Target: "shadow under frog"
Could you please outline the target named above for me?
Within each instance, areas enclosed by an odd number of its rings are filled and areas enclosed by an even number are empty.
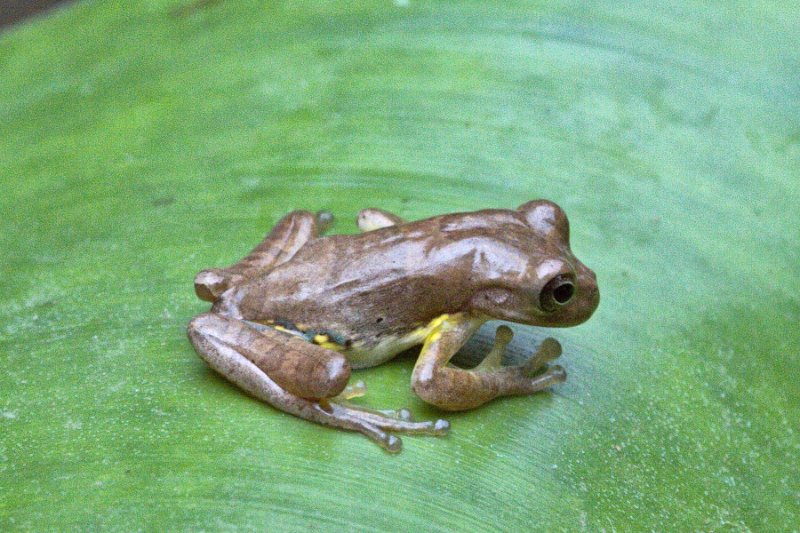
[[[402,442],[394,433],[443,435],[450,429],[447,420],[413,421],[407,410],[379,411],[349,405],[347,399],[361,394],[360,386],[348,386],[351,370],[378,365],[414,345],[423,345],[411,377],[411,389],[425,401],[445,410],[469,410],[500,396],[530,394],[567,379],[561,366],[546,364],[561,355],[560,344],[548,338],[528,361],[518,366],[501,366],[502,354],[512,335],[508,326],[498,327],[493,348],[475,369],[460,369],[448,362],[485,321],[495,319],[540,326],[562,327],[580,324],[590,317],[600,302],[595,274],[574,257],[569,246],[569,224],[563,211],[554,203],[538,199],[513,210],[490,210],[444,215],[410,223],[379,209],[363,209],[358,216],[359,235],[322,236],[334,221],[331,213],[298,211],[287,214],[250,254],[229,268],[204,270],[194,278],[197,296],[214,304],[209,312],[194,317],[188,327],[188,335],[199,356],[218,372],[255,397],[289,413],[317,423],[363,433],[390,452],[400,451]]]

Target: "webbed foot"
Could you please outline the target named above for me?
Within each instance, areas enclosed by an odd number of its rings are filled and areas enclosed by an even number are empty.
[[[361,380],[347,386],[343,392],[330,400],[323,400],[318,403],[329,415],[357,424],[356,429],[391,453],[396,453],[401,450],[402,442],[400,438],[390,433],[395,432],[413,434],[423,434],[441,436],[446,434],[450,426],[448,421],[441,419],[433,421],[415,422],[411,412],[406,408],[387,410],[378,410],[354,405],[348,402],[349,399],[361,397],[366,394],[366,385]]]
[[[510,328],[502,326],[497,329],[494,346],[484,360],[474,369],[461,369],[448,364],[450,359],[476,329],[468,316],[453,315],[446,318],[439,326],[429,333],[412,375],[412,389],[425,401],[446,410],[462,410],[475,408],[499,396],[528,395],[565,380],[567,374],[561,366],[546,367],[546,363],[558,357],[561,352],[560,345],[553,339],[546,339],[529,361],[517,366],[502,366],[501,361],[503,352],[513,336]],[[545,367],[545,372],[536,373]]]
[[[450,427],[449,421],[442,419],[432,421],[414,422],[408,409],[402,409],[391,411],[382,411],[331,402],[320,402],[319,406],[325,412],[325,416],[331,418],[323,423],[348,429],[358,431],[390,453],[399,453],[402,448],[402,440],[395,433],[440,436],[446,435]]]

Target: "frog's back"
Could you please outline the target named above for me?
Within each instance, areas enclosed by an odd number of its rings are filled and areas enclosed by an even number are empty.
[[[507,238],[518,232],[521,224],[511,211],[488,210],[471,213],[446,215],[354,235],[338,235],[313,239],[306,244],[289,260],[273,270],[248,281],[233,297],[243,318],[256,321],[280,321],[338,332],[341,337],[354,338],[406,334],[444,313],[457,312],[468,305],[475,252],[480,240],[495,241],[499,231]]]

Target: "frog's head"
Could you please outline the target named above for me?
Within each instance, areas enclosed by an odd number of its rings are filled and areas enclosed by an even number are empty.
[[[513,269],[516,274],[501,280],[496,280],[476,293],[472,300],[472,308],[494,318],[532,325],[551,327],[564,327],[576,325],[588,320],[599,304],[599,292],[595,274],[572,254],[569,243],[569,225],[566,215],[558,205],[546,200],[536,200],[524,204],[517,209],[517,217],[524,221],[525,229],[512,240],[524,259],[519,267]]]

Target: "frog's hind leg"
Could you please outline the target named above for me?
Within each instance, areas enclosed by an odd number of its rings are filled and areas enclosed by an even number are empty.
[[[368,208],[360,211],[357,218],[357,225],[362,232],[366,232],[386,227],[404,224],[406,221],[400,217],[390,212],[374,208]]]
[[[444,435],[450,427],[446,421],[413,422],[401,413],[397,416],[387,416],[379,412],[338,403],[336,397],[344,390],[350,375],[350,367],[342,354],[268,328],[260,331],[239,320],[215,313],[207,313],[195,317],[189,324],[188,335],[199,356],[218,372],[253,396],[287,413],[321,424],[362,433],[390,452],[399,452],[403,443],[392,432]]]
[[[260,244],[255,247],[246,257],[230,267],[209,269],[200,272],[195,278],[195,291],[201,299],[213,302],[230,286],[254,275],[270,270],[292,258],[305,243],[314,238],[321,235],[332,226],[334,219],[330,212],[322,211],[315,214],[307,211],[294,211],[282,218]]]

